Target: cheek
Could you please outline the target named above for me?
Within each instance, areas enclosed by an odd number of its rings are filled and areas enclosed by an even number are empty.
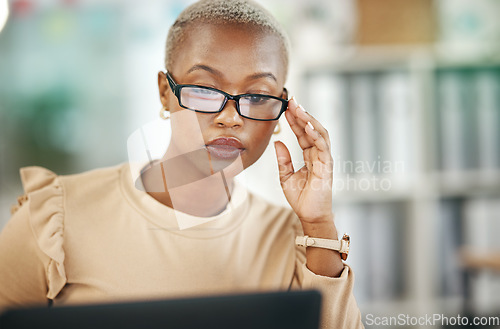
[[[177,149],[183,153],[198,150],[204,146],[203,127],[203,123],[198,120],[196,111],[181,110],[175,111],[175,110],[171,112],[172,141],[177,147]]]
[[[257,158],[253,161],[256,161],[260,157],[265,150],[273,133],[276,123],[274,122],[257,122],[253,128],[250,133],[250,139],[252,147],[252,155]]]

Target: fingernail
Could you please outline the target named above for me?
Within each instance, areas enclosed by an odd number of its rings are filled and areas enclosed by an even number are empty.
[[[314,129],[314,128],[312,124],[310,123],[312,122],[307,122],[307,126],[309,126],[313,131]]]
[[[301,106],[303,105],[299,105],[298,108],[304,112],[306,113],[306,110]]]
[[[295,97],[296,96],[292,96],[291,101],[293,101],[294,105],[297,106],[298,106],[299,103],[297,101]]]

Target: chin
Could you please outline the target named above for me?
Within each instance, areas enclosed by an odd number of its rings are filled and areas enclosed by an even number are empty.
[[[209,169],[212,174],[214,174],[223,170],[225,178],[233,178],[242,172],[243,172],[246,167],[243,160],[241,156],[239,156],[233,159],[213,159],[212,157],[211,166]]]

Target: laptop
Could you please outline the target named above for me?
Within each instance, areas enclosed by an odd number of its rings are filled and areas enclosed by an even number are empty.
[[[289,329],[317,329],[319,325],[321,298],[320,292],[314,291],[291,291],[289,292],[275,292],[229,295],[206,297],[160,300],[141,302],[132,302],[112,304],[96,304],[75,306],[43,307],[8,310],[0,316],[0,329],[31,329],[35,328],[46,329],[146,329]]]

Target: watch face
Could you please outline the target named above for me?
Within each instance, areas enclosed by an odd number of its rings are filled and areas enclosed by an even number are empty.
[[[347,259],[350,247],[350,237],[346,234],[344,234],[344,236],[342,238],[343,241],[346,241],[347,246],[346,251],[345,253],[341,253],[341,259],[345,261]]]

